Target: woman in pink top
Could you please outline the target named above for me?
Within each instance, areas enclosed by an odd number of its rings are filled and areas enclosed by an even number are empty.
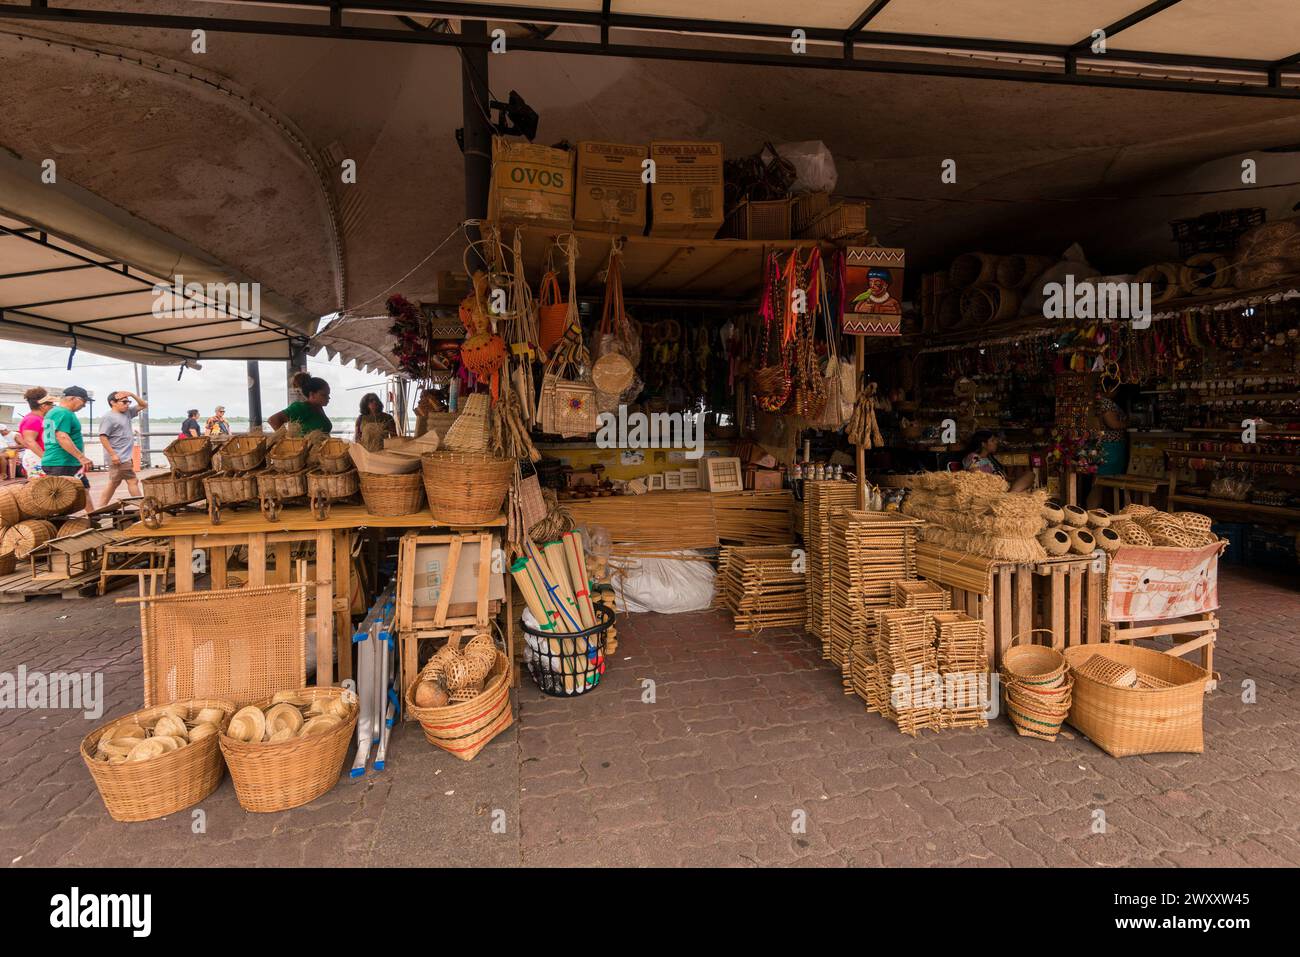
[[[41,387],[34,387],[24,392],[24,398],[28,401],[31,411],[20,421],[17,441],[22,450],[21,457],[22,466],[29,479],[41,474],[40,462],[44,451],[43,426],[44,415],[54,406],[54,400],[48,397],[46,390]]]

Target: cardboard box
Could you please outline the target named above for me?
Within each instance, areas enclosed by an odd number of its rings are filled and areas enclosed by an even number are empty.
[[[713,238],[724,220],[723,145],[717,142],[662,141],[650,144],[650,157],[655,163],[655,179],[650,188],[650,235],[673,238]]]
[[[573,217],[575,229],[641,235],[645,232],[647,188],[642,179],[643,164],[649,153],[646,146],[582,140],[577,146]]]
[[[497,223],[516,222],[537,223],[568,228],[572,225],[573,201],[573,154],[569,151],[520,142],[498,136],[493,138],[493,158],[488,217]]]
[[[451,584],[452,591],[448,617],[470,616],[475,614],[480,574],[490,575],[488,597],[490,603],[502,602],[505,597],[504,573],[494,573],[490,567],[480,568],[479,548],[476,541],[472,547],[461,547],[455,579]],[[416,609],[429,609],[426,615],[417,614],[416,619],[431,618],[445,584],[444,580],[451,545],[420,545],[415,550],[415,568],[412,604]],[[493,535],[492,550],[500,549],[500,539]]]

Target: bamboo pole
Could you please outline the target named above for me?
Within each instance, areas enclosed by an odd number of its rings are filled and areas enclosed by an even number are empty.
[[[865,473],[865,452],[861,445],[855,445],[858,493],[858,505],[860,509],[867,509],[867,499]],[[856,376],[859,388],[864,388],[863,375],[865,364],[865,344],[862,336],[855,336],[855,364]]]

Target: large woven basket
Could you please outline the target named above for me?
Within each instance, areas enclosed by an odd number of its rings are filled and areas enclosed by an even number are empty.
[[[310,505],[317,520],[323,520],[328,517],[330,503],[349,498],[357,494],[359,490],[359,477],[355,468],[339,473],[335,473],[317,470],[307,472],[307,489]]]
[[[152,820],[171,814],[198,803],[216,790],[220,783],[225,767],[216,735],[211,736],[146,761],[112,764],[94,759],[97,742],[109,730],[128,721],[141,721],[160,717],[170,706],[155,706],[115,719],[90,732],[81,742],[80,752],[109,814],[114,820],[128,822]],[[224,713],[222,731],[237,708],[232,702],[216,699],[196,699],[184,703],[187,718],[193,718],[202,708],[220,708]]]
[[[185,473],[203,472],[210,468],[213,453],[212,442],[208,437],[201,436],[174,439],[164,450],[164,454],[174,471]]]
[[[1109,754],[1117,757],[1152,753],[1175,752],[1201,753],[1204,749],[1203,712],[1205,684],[1211,677],[1210,673],[1181,658],[1127,643],[1086,644],[1067,649],[1065,654],[1075,678],[1074,696],[1067,721]],[[1096,654],[1136,669],[1140,685],[1134,688],[1118,687],[1092,677],[1089,669],[1078,669]]]
[[[424,504],[425,492],[420,473],[416,472],[394,475],[385,475],[359,471],[358,476],[361,495],[368,513],[377,516],[398,516],[407,515],[420,511]]]
[[[1064,675],[1060,684],[1051,688],[1040,688],[1024,684],[1009,677],[1004,673],[1004,703],[1009,719],[1019,735],[1050,741],[1054,741],[1070,711],[1073,681],[1069,672]]]
[[[63,476],[43,475],[28,482],[17,491],[19,509],[27,516],[34,518],[47,518],[61,515],[78,510],[84,503],[81,493],[83,488],[79,479]]]
[[[24,518],[14,487],[0,487],[0,530],[18,524]]]
[[[295,738],[281,742],[241,742],[223,733],[220,737],[220,748],[229,768],[239,802],[245,810],[262,813],[286,810],[307,804],[329,791],[339,780],[355,730],[359,710],[355,694],[339,686],[298,689],[295,694],[312,700],[344,697],[351,704],[349,716],[337,727],[321,734]],[[269,706],[269,699],[258,706]]]
[[[267,437],[263,435],[237,435],[227,440],[213,456],[213,467],[219,471],[236,472],[248,471],[260,467],[266,459]]]
[[[56,536],[57,532],[53,523],[42,519],[29,519],[7,529],[0,540],[0,550],[11,551],[18,560],[27,558],[33,550]]]
[[[210,473],[179,474],[173,471],[143,478],[141,482],[144,498],[154,500],[159,507],[174,507],[191,503],[202,499],[205,495],[203,481]]]
[[[413,697],[415,686],[420,680],[418,674],[408,685],[405,694],[406,712],[418,720],[428,742],[463,760],[471,760],[496,736],[513,723],[510,695],[511,665],[505,655],[498,650],[496,663],[486,677],[483,691],[471,700],[442,707],[421,708],[415,705]]]
[[[501,511],[513,478],[515,464],[513,460],[477,452],[438,451],[421,455],[424,485],[435,524],[462,525],[479,525],[497,518]]]
[[[267,453],[267,463],[271,469],[281,472],[300,472],[306,468],[309,454],[311,450],[309,441],[305,438],[287,437],[279,440]]]

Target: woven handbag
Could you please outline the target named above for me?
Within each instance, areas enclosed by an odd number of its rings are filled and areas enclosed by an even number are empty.
[[[543,276],[539,289],[538,311],[539,325],[539,345],[543,354],[549,353],[552,348],[563,336],[569,324],[569,301],[563,300],[556,270],[550,270]]]
[[[591,382],[577,379],[580,357],[585,356],[585,349],[566,336],[548,360],[543,376],[539,399],[539,416],[543,432],[568,438],[593,434],[598,427],[595,389]]]

